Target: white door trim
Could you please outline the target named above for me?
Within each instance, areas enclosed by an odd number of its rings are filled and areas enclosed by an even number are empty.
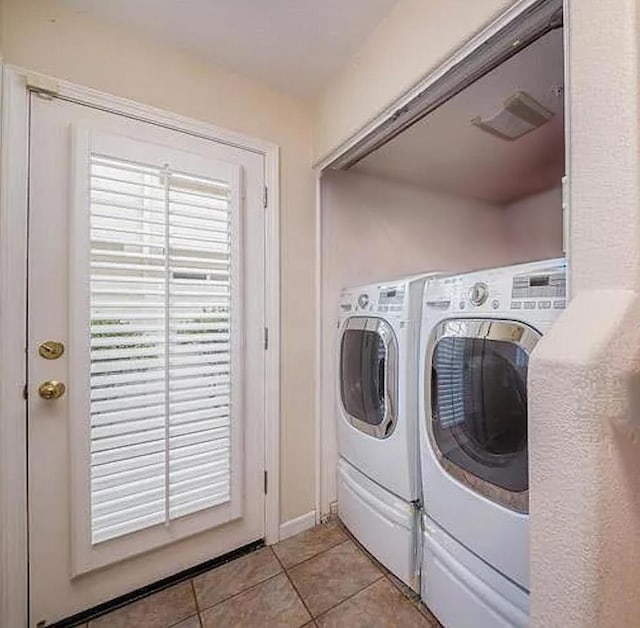
[[[323,498],[329,494],[323,485],[327,475],[326,464],[324,454],[325,449],[323,441],[323,420],[322,377],[323,361],[322,346],[323,334],[322,329],[323,325],[322,306],[323,300],[322,239],[322,208],[323,204],[322,195],[321,170],[315,169],[315,240],[314,244],[315,272],[315,362],[315,370],[316,376],[314,401],[315,419],[314,423],[315,445],[315,503],[316,523],[320,523],[321,519],[329,512],[328,504],[323,504]]]
[[[268,475],[268,491],[265,497],[265,540],[269,545],[278,541],[280,522],[279,470],[280,466],[280,296],[279,151],[277,145],[223,129],[166,111],[63,81],[59,81],[12,66],[0,65],[2,79],[0,133],[0,383],[0,460],[0,531],[0,626],[28,626],[27,452],[26,405],[23,393],[26,382],[26,319],[29,108],[29,89],[52,93],[56,97],[261,154],[265,163],[265,181],[268,192],[265,205],[265,279],[268,286],[265,299],[265,321],[269,338],[266,360],[265,403],[265,471]]]
[[[2,95],[0,183],[0,406],[1,410],[0,423],[0,509],[0,554],[2,562],[0,574],[0,624],[4,626],[27,626],[28,577],[27,564],[27,544],[26,403],[23,392],[26,380],[26,354],[27,204],[28,174],[28,99],[23,78],[4,67],[2,71]]]

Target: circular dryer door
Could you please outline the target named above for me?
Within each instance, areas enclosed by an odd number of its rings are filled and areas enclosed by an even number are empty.
[[[431,342],[429,378],[431,418],[429,425],[430,438],[438,459],[447,471],[474,490],[497,502],[522,512],[528,511],[527,380],[529,356],[541,336],[536,330],[522,323],[481,319],[459,319],[442,322],[434,331]]]
[[[397,382],[398,376],[397,341],[391,326],[383,319],[372,317],[350,317],[344,324],[341,337],[339,364],[339,383],[341,402],[345,417],[354,427],[368,435],[381,439],[389,437],[393,433],[397,420]]]

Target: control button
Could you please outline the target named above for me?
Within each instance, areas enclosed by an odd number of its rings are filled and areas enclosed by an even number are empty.
[[[541,309],[550,309],[551,307],[551,301],[548,300],[538,301],[538,308]]]
[[[522,307],[522,303],[519,301],[512,301],[511,304],[511,309],[521,309]]]
[[[491,303],[491,306],[494,310],[499,308],[500,303],[498,299],[493,299]]]
[[[536,302],[534,301],[525,301],[524,304],[524,309],[535,309],[536,307]]]
[[[469,293],[469,297],[471,301],[474,305],[479,306],[485,303],[489,295],[489,293],[487,285],[481,282],[477,282],[470,290]]]
[[[366,294],[362,294],[358,296],[358,303],[359,307],[363,309],[366,308],[369,303],[369,296]]]
[[[566,300],[560,300],[558,301],[554,301],[553,305],[554,309],[562,309],[566,308]]]

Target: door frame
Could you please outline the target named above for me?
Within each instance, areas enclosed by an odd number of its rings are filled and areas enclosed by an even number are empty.
[[[29,589],[28,574],[27,413],[26,395],[28,185],[29,149],[29,92],[35,92],[46,98],[56,98],[110,112],[186,134],[247,150],[263,155],[265,166],[265,281],[268,288],[265,293],[265,472],[269,480],[265,500],[265,540],[268,545],[279,540],[280,512],[280,324],[280,257],[279,148],[276,144],[233,132],[157,108],[5,64],[0,61],[0,407],[0,521],[0,626],[28,626]]]

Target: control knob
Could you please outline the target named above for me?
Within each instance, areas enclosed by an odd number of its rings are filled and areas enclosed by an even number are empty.
[[[470,300],[474,305],[479,306],[485,303],[489,295],[488,287],[485,283],[479,282],[474,284],[470,290],[469,296]]]

